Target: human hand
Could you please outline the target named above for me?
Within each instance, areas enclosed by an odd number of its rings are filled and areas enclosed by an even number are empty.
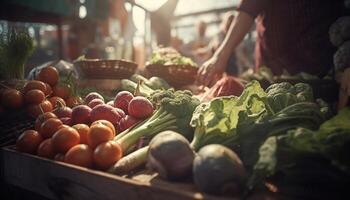
[[[213,85],[215,82],[215,81],[219,80],[223,73],[224,73],[226,65],[223,61],[222,59],[218,59],[218,57],[214,56],[208,60],[202,64],[202,65],[198,71],[197,76],[197,83],[198,85],[209,86]]]
[[[350,93],[350,68],[346,68],[341,76],[340,83],[339,99],[338,106],[338,110],[342,109],[343,108],[348,104]]]

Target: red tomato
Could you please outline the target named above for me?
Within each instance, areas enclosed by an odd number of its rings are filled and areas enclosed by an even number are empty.
[[[65,127],[60,129],[52,136],[52,141],[55,152],[62,153],[66,153],[69,149],[78,144],[79,144],[80,140],[80,138],[79,133],[73,128],[69,127]]]
[[[50,138],[45,140],[39,145],[39,146],[37,150],[37,155],[43,157],[51,159],[54,158],[55,154],[52,144],[52,139]]]
[[[93,151],[88,145],[84,144],[80,144],[73,147],[66,153],[64,161],[71,164],[79,165],[79,166],[91,168],[93,163]]]
[[[70,95],[70,86],[68,85],[57,85],[52,88],[53,92],[53,96],[57,96],[62,98],[63,99],[67,99]]]
[[[102,170],[106,170],[112,166],[115,163],[122,157],[122,150],[120,146],[117,142],[112,141],[108,141],[97,146],[95,150],[94,149],[93,157],[94,163],[97,168]]]
[[[49,84],[49,85],[53,86],[58,83],[59,77],[59,73],[57,69],[51,66],[47,66],[49,67],[42,68],[40,72],[39,73],[38,78],[39,80]]]
[[[114,135],[112,130],[107,126],[103,124],[96,124],[91,126],[88,135],[88,142],[90,147],[94,148],[100,144],[104,142],[106,142],[113,139]]]
[[[20,135],[16,142],[16,146],[17,150],[23,152],[30,153],[34,154],[42,141],[43,140],[41,136],[37,131],[33,130],[26,130]]]
[[[49,100],[54,108],[58,107],[57,106],[57,102],[58,103],[64,107],[65,105],[66,107],[66,104],[64,100],[65,99],[60,98],[62,97],[52,96],[54,97],[49,98]]]
[[[6,89],[2,94],[1,102],[2,104],[5,108],[16,109],[22,106],[23,104],[23,96],[21,92],[17,90],[13,89]]]
[[[47,88],[45,83],[41,81],[33,80],[29,81],[25,84],[25,85],[23,89],[23,93],[26,93],[31,90],[36,89],[40,90],[45,93],[47,92]]]
[[[46,100],[41,103],[37,105],[31,105],[27,106],[27,111],[29,115],[36,118],[37,117],[41,114],[48,112],[50,112],[54,109],[53,108],[51,104],[48,100]]]
[[[42,123],[40,130],[40,133],[43,138],[51,138],[55,132],[59,130],[61,125],[63,125],[63,124],[60,119],[55,118],[51,118]]]
[[[84,124],[77,124],[71,127],[75,129],[78,131],[78,132],[80,136],[80,143],[83,144],[88,144],[89,131],[90,129],[88,125]]]
[[[43,91],[36,89],[32,89],[34,90],[31,90],[25,93],[24,98],[26,103],[29,104],[38,104],[42,103],[45,99],[45,95]]]
[[[39,132],[40,132],[41,127],[42,123],[46,121],[48,119],[53,118],[57,118],[57,117],[54,113],[50,112],[46,112],[48,113],[44,113],[38,116],[35,122],[35,130]]]

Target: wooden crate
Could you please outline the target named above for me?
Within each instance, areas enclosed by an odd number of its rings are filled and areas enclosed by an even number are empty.
[[[238,198],[220,197],[205,195],[196,191],[195,187],[190,183],[172,183],[159,179],[155,173],[149,173],[139,174],[129,178],[117,176],[103,172],[42,158],[32,155],[18,152],[12,147],[2,147],[1,152],[2,156],[1,165],[4,181],[10,184],[36,193],[51,199],[99,199],[146,200],[176,200],[180,199],[187,200],[197,200],[201,199],[216,200],[234,200]]]

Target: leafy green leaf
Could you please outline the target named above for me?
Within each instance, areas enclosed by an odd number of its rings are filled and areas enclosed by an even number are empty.
[[[317,131],[313,131],[306,128],[299,128],[290,130],[287,134],[279,136],[273,136],[268,138],[260,148],[259,153],[259,158],[254,167],[254,171],[249,182],[249,187],[251,188],[265,177],[271,176],[278,171],[282,171],[286,174],[296,169],[292,167],[297,163],[306,158],[308,162],[313,163],[319,162],[321,158],[328,161],[330,163],[338,170],[342,171],[350,175],[350,156],[349,152],[350,148],[350,108],[342,109],[336,116],[323,123]],[[333,174],[332,172],[324,171],[324,174]],[[333,177],[334,181],[342,177]],[[326,168],[322,170],[335,170],[330,168]],[[302,180],[308,180],[307,178]]]
[[[217,143],[230,146],[236,135],[236,130],[239,117],[239,113],[245,111],[249,114],[256,114],[264,110],[264,104],[261,99],[266,96],[266,94],[257,81],[252,81],[246,85],[245,89],[240,97],[233,96],[216,98],[208,103],[204,103],[197,107],[192,117],[190,125],[196,128],[194,139],[192,146],[196,149],[198,149],[206,144]]]
[[[339,129],[340,127],[343,129],[349,129],[350,131],[350,122],[349,124],[350,116],[350,110],[349,108],[345,108],[345,109],[340,110],[337,115],[324,123],[320,126],[320,132],[322,132],[324,134],[330,133],[334,131],[335,129]]]

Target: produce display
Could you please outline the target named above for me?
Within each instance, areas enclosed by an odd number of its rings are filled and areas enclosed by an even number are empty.
[[[171,182],[192,183],[198,191],[213,195],[247,197],[257,189],[262,187],[274,193],[281,186],[302,186],[309,185],[317,189],[335,185],[348,185],[350,178],[350,159],[347,153],[350,140],[350,108],[345,108],[336,114],[324,100],[315,97],[313,87],[306,83],[278,82],[276,77],[266,68],[261,68],[257,74],[245,77],[246,81],[230,76],[225,76],[212,87],[201,93],[195,95],[187,90],[176,90],[160,77],[147,78],[141,75],[135,74],[128,79],[121,80],[120,88],[116,88],[113,97],[103,96],[100,91],[90,91],[80,99],[78,90],[68,77],[63,79],[54,67],[45,67],[38,73],[36,80],[26,81],[23,87],[12,88],[5,85],[1,93],[1,108],[7,112],[23,109],[35,120],[33,127],[24,131],[17,139],[15,146],[17,151],[32,154],[43,158],[71,164],[120,176],[135,174],[147,170],[157,174],[159,178]],[[162,49],[153,54],[152,62],[160,64],[190,64],[187,60],[171,50]],[[301,72],[297,77],[307,79],[318,79]],[[260,84],[262,80],[268,80],[269,86],[265,88]],[[339,191],[333,188],[329,190],[335,193]],[[290,194],[294,195],[303,193],[299,191]]]
[[[269,136],[260,147],[259,154],[259,158],[254,167],[254,171],[249,184],[252,186],[263,178],[274,174],[280,171],[284,173],[287,178],[292,178],[291,175],[304,174],[298,178],[299,183],[307,183],[309,179],[313,179],[320,184],[327,180],[333,184],[345,184],[349,181],[347,176],[349,172],[349,158],[347,150],[350,139],[350,109],[345,109],[340,111],[337,115],[321,124],[319,128],[315,129],[311,129],[299,127],[294,129],[288,130],[286,134]],[[325,161],[321,168],[316,169],[311,166],[319,165]],[[306,160],[309,166],[303,166],[302,164]],[[308,174],[306,170],[312,170],[313,174]],[[289,157],[286,161],[285,157]],[[318,177],[319,174],[323,177]]]
[[[125,95],[117,95],[116,102],[122,101],[127,99],[131,101],[125,112],[121,109],[126,109],[117,103],[115,107],[105,104],[102,96],[96,92],[87,95],[84,100],[84,105],[78,105],[71,109],[68,107],[63,107],[62,102],[58,101],[58,107],[54,110],[47,111],[37,117],[35,124],[35,130],[26,130],[18,139],[16,145],[17,149],[23,152],[32,153],[42,157],[53,159],[59,159],[63,156],[63,161],[69,163],[87,167],[105,170],[112,166],[123,155],[121,145],[113,140],[116,135],[120,132],[119,121],[126,130],[134,124],[152,115],[153,111],[153,106],[145,97],[134,97],[130,93],[132,100],[128,99]],[[90,105],[95,99],[104,102],[99,105]],[[144,111],[143,108],[148,103],[151,109]],[[129,119],[138,119],[133,121]]]
[[[282,172],[284,178],[293,182],[292,174],[304,174],[299,183],[312,184],[310,180],[316,174],[306,175],[304,171],[311,170],[305,163],[319,164],[320,160],[328,163],[315,174],[326,173],[325,179],[333,184],[346,183],[350,165],[346,151],[350,133],[350,109],[344,109],[334,116],[327,104],[320,99],[315,99],[311,87],[304,83],[291,84],[287,82],[273,84],[264,90],[257,81],[252,81],[243,86],[236,80],[234,87],[242,87],[237,95],[216,97],[201,102],[189,91],[170,89],[164,80],[156,77],[151,80],[136,74],[129,80],[123,80],[122,88],[127,90],[118,91],[113,100],[106,102],[105,98],[97,92],[92,92],[86,95],[82,103],[71,108],[66,106],[66,96],[54,96],[47,98],[44,93],[47,83],[36,81],[28,82],[23,90],[26,94],[23,98],[24,104],[38,104],[46,101],[57,106],[52,110],[44,110],[37,117],[34,130],[25,130],[17,140],[16,147],[18,151],[37,155],[42,157],[119,175],[132,173],[147,166],[151,170],[157,172],[161,178],[171,181],[180,181],[192,179],[198,190],[209,194],[234,196],[246,195],[257,186]]]
[[[4,181],[17,187],[40,193],[54,199],[81,197],[89,199],[118,199],[121,193],[134,193],[126,199],[140,198],[163,199],[183,199],[261,199],[347,199],[350,180],[350,108],[335,111],[339,86],[336,80],[350,63],[350,17],[346,16],[336,20],[329,28],[329,39],[336,49],[333,59],[334,67],[326,76],[320,77],[304,72],[291,74],[284,69],[282,74],[277,75],[264,65],[257,70],[249,69],[238,77],[222,74],[210,88],[197,85],[195,81],[200,70],[195,62],[171,47],[159,48],[153,51],[140,74],[135,74],[137,63],[123,60],[85,59],[83,55],[72,64],[62,60],[48,62],[32,69],[26,80],[24,76],[26,62],[34,50],[35,45],[29,33],[15,30],[2,31],[0,39],[0,144],[4,146],[1,156]],[[259,194],[269,194],[273,198],[259,198]],[[9,124],[11,129],[5,131],[4,124]],[[147,184],[139,181],[147,176]],[[101,85],[107,85],[108,91],[102,89]],[[123,185],[132,185],[126,191]],[[103,48],[109,51],[115,48]]]

